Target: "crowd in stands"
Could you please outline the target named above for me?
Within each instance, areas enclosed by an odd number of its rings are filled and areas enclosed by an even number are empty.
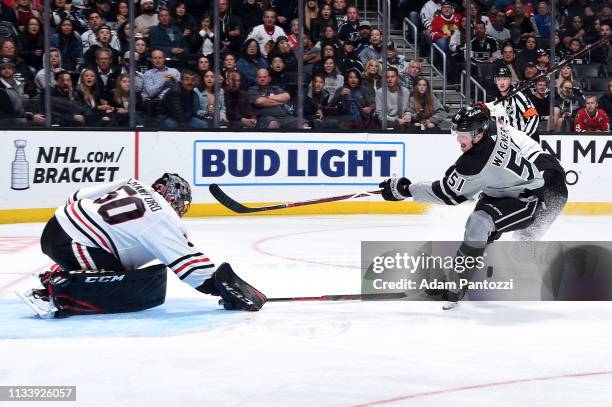
[[[612,6],[608,0],[560,0],[553,20],[548,1],[506,0],[473,0],[469,11],[471,18],[471,55],[466,59],[467,1],[457,2],[442,0],[399,0],[401,19],[407,18],[422,29],[421,41],[426,51],[433,42],[445,53],[450,62],[448,76],[450,82],[458,82],[466,63],[472,64],[475,75],[488,92],[491,100],[499,96],[491,74],[501,67],[506,66],[512,73],[511,84],[516,86],[545,72],[552,66],[601,39],[611,35]],[[610,87],[609,76],[612,71],[612,46],[609,42],[605,46],[594,49],[573,61],[572,65],[562,70],[558,76],[554,98],[554,112],[550,112],[547,80],[539,84],[531,83],[526,93],[537,107],[539,115],[547,119],[540,122],[541,126],[547,126],[546,120],[552,120],[556,131],[609,131],[609,127],[601,123],[608,123],[610,115]],[[550,38],[552,32],[555,38],[553,46],[556,60],[550,60],[551,49]],[[587,106],[587,99],[591,99],[591,107]]]
[[[216,114],[224,128],[286,129],[305,128],[380,129],[384,105],[388,127],[408,131],[437,129],[447,117],[447,110],[433,93],[431,85],[421,74],[421,63],[398,54],[397,46],[380,28],[360,19],[361,10],[346,0],[305,0],[302,62],[298,60],[299,20],[296,0],[218,0],[219,20],[214,22],[213,1],[177,0],[135,0],[134,55],[129,53],[130,35],[127,0],[51,0],[50,33],[44,33],[42,0],[0,0],[0,125],[10,126],[45,124],[45,88],[50,87],[51,124],[63,126],[127,126],[129,108],[135,108],[137,125],[173,128],[211,128]],[[546,40],[552,29],[558,34],[555,46],[557,60],[609,34],[611,10],[607,2],[583,0],[561,0],[557,19],[552,23],[546,2],[534,3],[510,2],[506,0],[473,0],[471,12],[473,37],[470,61],[479,75],[486,71],[479,64],[504,65],[511,69],[513,85],[544,72],[552,62]],[[422,29],[422,43],[435,42],[450,58],[449,80],[456,81],[465,62],[465,0],[452,3],[440,0],[393,0],[391,14],[409,18]],[[591,95],[571,69],[560,72],[554,114],[546,111],[549,94],[539,83],[532,85],[532,94],[541,116],[550,116],[559,130],[573,118],[578,131],[592,130],[592,115],[610,115],[611,86],[600,92],[593,111]],[[598,75],[607,76],[610,71],[609,44],[575,62],[585,65],[600,64]],[[304,124],[297,121],[298,88],[303,87]],[[132,85],[128,74],[132,57],[137,71]],[[220,53],[215,55],[215,25],[219,29]],[[383,44],[386,44],[387,70],[382,75]],[[129,89],[135,89],[136,105],[130,106]],[[383,98],[382,79],[386,75],[387,99]],[[217,74],[212,70],[217,57],[222,70]],[[46,59],[50,60],[50,78],[45,78]],[[45,51],[45,35],[49,35],[51,47]],[[297,68],[301,63],[304,74],[300,81]]]

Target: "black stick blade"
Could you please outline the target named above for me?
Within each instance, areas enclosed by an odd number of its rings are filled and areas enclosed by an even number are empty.
[[[215,199],[227,208],[232,211],[238,213],[246,213],[257,212],[259,208],[249,208],[243,205],[229,197],[218,185],[213,183],[209,185],[209,190]]]

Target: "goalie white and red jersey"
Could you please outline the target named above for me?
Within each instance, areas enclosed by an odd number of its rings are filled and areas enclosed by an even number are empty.
[[[85,250],[79,250],[78,245],[102,249],[116,258],[128,270],[133,270],[149,262],[157,259],[172,269],[180,279],[193,287],[197,287],[213,274],[214,264],[191,244],[181,220],[175,211],[165,199],[151,187],[135,179],[125,179],[116,182],[80,189],[71,196],[65,205],[56,209],[55,216],[66,233],[72,238],[75,255],[84,269],[97,269],[92,259]]]

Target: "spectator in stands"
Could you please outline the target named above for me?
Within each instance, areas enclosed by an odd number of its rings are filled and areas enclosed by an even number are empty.
[[[337,109],[338,114],[341,115],[338,119],[341,123],[341,127],[346,128],[360,129],[375,128],[374,119],[374,114],[376,106],[374,93],[369,89],[361,86],[361,74],[355,70],[349,70],[346,77],[344,86],[336,91],[329,104]]]
[[[564,32],[563,31],[562,41],[565,46],[569,48],[570,46],[570,41],[573,39],[582,39],[586,33],[583,23],[583,19],[580,15],[576,15],[572,17],[571,24],[568,28],[567,26]]]
[[[352,40],[348,40],[343,43],[343,51],[338,62],[338,68],[339,72],[343,75],[350,69],[356,69],[361,72],[364,68],[363,65],[355,52],[356,42]]]
[[[387,66],[396,68],[398,75],[399,85],[404,87],[408,87],[407,80],[407,72],[409,61],[402,55],[398,55],[395,45],[394,41],[389,41],[387,49]],[[379,62],[382,67],[382,59],[380,59]]]
[[[23,32],[26,26],[29,19],[33,17],[40,17],[40,13],[32,7],[31,0],[17,0],[16,3],[15,10],[18,23],[17,28],[18,26],[19,31]]]
[[[409,112],[410,98],[410,91],[400,85],[399,78],[399,71],[394,67],[387,67],[386,77],[388,86],[386,101],[383,98],[383,89],[376,90],[376,114],[382,123],[383,111],[383,105],[387,105],[387,126],[399,130],[405,129],[409,125],[411,117]]]
[[[524,46],[524,42],[522,37],[521,28],[516,22],[512,21],[508,26],[510,34],[510,38],[504,43],[512,45],[512,46],[515,51],[520,51]]]
[[[315,44],[314,48],[320,50],[327,45],[332,45],[335,49],[340,49],[341,45],[341,41],[337,38],[336,28],[332,25],[326,25],[323,30],[323,34],[320,40]]]
[[[236,58],[233,53],[228,53],[223,56],[223,62],[221,68],[221,76],[223,77],[224,81],[227,80],[229,73],[237,71],[237,67]]]
[[[347,10],[346,0],[333,0],[332,13],[336,22],[338,28],[348,21]]]
[[[319,6],[317,0],[308,0],[305,2],[304,17],[304,30],[313,33],[313,37],[314,36],[313,29],[314,22],[317,18],[319,14]],[[312,41],[314,42],[314,37]],[[331,7],[330,12],[331,14]]]
[[[144,82],[143,73],[138,71],[138,69],[135,69],[134,83],[135,91],[141,96],[144,89]],[[130,59],[130,55],[129,51],[126,51],[123,56],[122,61],[122,67],[120,73],[122,75],[129,75]],[[139,54],[135,52],[135,64],[138,65]],[[117,84],[115,85],[115,92],[117,88]]]
[[[98,12],[103,21],[107,24],[111,24],[116,26],[117,19],[115,11],[112,9],[110,0],[95,0],[95,6],[94,11]]]
[[[548,4],[546,1],[540,1],[537,5],[537,14],[531,17],[532,21],[532,25],[536,27],[538,37],[548,38],[550,37],[551,29],[557,29],[557,23],[552,20]]]
[[[472,59],[477,62],[493,62],[498,59],[500,53],[498,50],[497,43],[494,38],[486,34],[486,28],[484,22],[480,21],[475,22],[474,37],[471,42],[472,50]]]
[[[116,9],[117,27],[114,29],[118,30],[120,26],[124,24],[125,22],[129,21],[129,5],[128,0],[120,0],[117,4]]]
[[[241,56],[237,63],[237,69],[241,75],[241,80],[244,86],[248,88],[256,84],[255,80],[258,69],[266,68],[267,64],[265,60],[261,55],[260,49],[256,40],[254,39],[249,39],[244,44],[241,52]]]
[[[246,97],[246,93],[242,88],[240,71],[229,73],[227,84],[224,91],[226,111],[228,122],[230,128],[253,128],[258,124],[252,107]]]
[[[421,23],[425,29],[424,36],[430,42],[431,34],[431,27],[432,21],[435,16],[441,8],[442,0],[428,0],[421,9],[420,13]]]
[[[136,38],[135,43],[135,51],[138,55],[136,62],[136,70],[144,74],[147,70],[153,67],[152,61],[148,51],[146,42],[142,38],[138,38],[140,34],[136,34],[137,38]]]
[[[184,1],[175,1],[171,11],[172,23],[178,28],[187,44],[190,42],[192,35],[195,30],[197,23],[194,17],[188,13],[186,5]],[[226,2],[228,0],[221,0]],[[221,4],[218,6],[221,7]]]
[[[11,61],[15,66],[14,78],[24,85],[24,94],[28,97],[32,97],[36,95],[37,91],[34,81],[34,77],[32,69],[18,56],[15,42],[9,39],[5,39],[0,42],[0,58],[5,58]]]
[[[143,77],[144,85],[144,97],[151,99],[160,99],[163,95],[170,88],[180,81],[181,75],[178,70],[165,66],[165,54],[163,50],[159,49],[155,49],[151,52],[151,56],[153,67],[145,72]]]
[[[0,2],[0,20],[10,24],[12,29],[15,30],[15,34],[17,34],[16,30],[18,26],[17,16],[14,10],[3,2]]]
[[[229,12],[229,0],[219,0],[219,18],[221,41],[221,51],[226,52],[239,53],[241,48],[243,31],[241,20],[238,16]]]
[[[344,84],[344,75],[341,74],[336,65],[336,63],[333,57],[328,57],[323,60],[323,72],[318,74],[324,79],[324,84],[323,89],[330,95],[334,95],[337,89],[341,88]]]
[[[254,27],[246,39],[254,39],[258,42],[262,56],[266,57],[269,51],[272,47],[275,41],[280,37],[285,35],[283,29],[275,24],[276,22],[276,12],[270,9],[263,12],[263,24]]]
[[[81,126],[85,124],[84,108],[76,101],[75,93],[73,87],[73,83],[70,74],[66,71],[61,71],[55,74],[55,78],[56,86],[51,91],[51,113],[52,123],[62,126]]]
[[[283,60],[280,56],[275,56],[272,58],[267,58],[271,61],[269,65],[270,86],[278,87],[283,89],[290,93],[290,95],[295,95],[297,88],[297,76],[295,72],[289,72],[286,70],[286,66]]]
[[[83,64],[84,60],[83,55],[83,46],[81,38],[74,32],[74,26],[72,21],[68,19],[64,19],[60,24],[58,32],[52,35],[50,39],[51,47],[56,48],[60,51],[61,56],[62,68],[69,71],[78,71]]]
[[[521,71],[518,67],[516,61],[516,55],[514,49],[511,44],[506,44],[502,49],[502,58],[496,61],[495,64],[496,70],[501,67],[505,67],[509,69],[512,74],[511,83],[514,87],[519,81],[519,75]],[[493,78],[489,78],[490,81]]]
[[[451,35],[460,28],[460,24],[462,16],[459,14],[454,13],[454,8],[453,4],[447,1],[443,1],[441,9],[441,14],[434,17],[431,25],[432,39],[445,53],[449,53],[449,43]]]
[[[374,92],[382,87],[382,81],[381,66],[377,59],[372,59],[368,61],[362,74],[361,86],[370,90],[374,95]]]
[[[522,50],[518,54],[516,58],[516,66],[522,71],[527,62],[537,62],[538,52],[536,47],[537,43],[536,41],[536,37],[529,35],[524,40],[524,45]]]
[[[536,63],[537,61],[536,67],[538,71],[538,74],[540,74],[548,72],[549,66],[549,56],[547,51],[541,48],[537,50],[537,58]]]
[[[571,65],[566,65],[561,68],[559,72],[559,76],[555,82],[555,86],[557,93],[561,93],[561,85],[563,81],[567,80],[571,81],[573,87],[579,87],[581,82],[574,80],[574,73]]]
[[[313,42],[316,43],[320,41],[323,37],[325,27],[330,26],[336,27],[337,30],[337,25],[333,19],[331,6],[327,4],[322,4],[316,19],[312,21],[311,26],[311,31],[313,38]]]
[[[233,0],[232,4],[233,14],[240,17],[244,34],[250,33],[256,25],[257,26],[262,20],[263,16],[263,12],[259,2],[256,0]]]
[[[166,9],[161,9],[158,14],[159,24],[151,28],[149,32],[149,38],[150,46],[156,48],[163,50],[165,55],[180,59],[186,58],[188,48],[188,44],[179,28],[173,24],[170,12]]]
[[[44,67],[46,64],[46,60],[47,59],[43,58],[43,68],[37,72],[34,80],[38,90],[43,91],[46,87],[48,81],[52,88],[56,86],[55,80],[55,76],[58,72],[62,71],[61,62],[61,56],[59,50],[56,48],[51,48],[49,57],[51,64],[51,77],[49,81],[46,80],[45,71]]]
[[[289,105],[290,101],[290,97],[289,93],[278,87],[270,86],[270,76],[267,69],[258,69],[256,79],[256,85],[249,88],[247,92],[247,99],[252,105],[257,117],[257,128],[276,128],[289,129],[298,127],[297,119],[294,118],[292,109]]]
[[[535,89],[535,83],[531,82],[533,79],[539,75],[539,72],[536,64],[531,61],[530,61],[525,64],[522,75],[523,81],[530,83],[530,89],[533,90]]]
[[[411,60],[408,65],[406,73],[407,88],[413,93],[417,83],[421,78],[420,76],[422,71],[422,64],[417,60]]]
[[[360,36],[359,31],[359,17],[357,7],[353,5],[349,5],[346,9],[346,13],[347,19],[346,23],[339,27],[338,32],[338,37],[340,41],[344,42],[350,39],[353,40],[358,40]]]
[[[14,79],[15,69],[15,65],[13,61],[3,57],[0,61],[0,95],[6,99],[0,103],[2,107],[0,115],[3,123],[14,125],[25,123],[25,105],[24,84]]]
[[[32,17],[27,20],[22,36],[20,55],[28,65],[38,71],[42,66],[42,57],[44,50],[44,35],[41,21],[36,17]]]
[[[100,92],[100,98],[107,101],[111,99],[113,90],[115,87],[115,82],[121,71],[120,67],[112,65],[113,54],[109,48],[101,48],[96,51],[95,56],[96,63],[93,68],[96,73],[97,81]]]
[[[358,56],[370,43],[370,37],[372,28],[370,23],[367,21],[361,21],[360,23],[359,30],[360,36],[356,43],[354,52]]]
[[[510,17],[514,23],[520,27],[521,33],[521,38],[524,39],[528,36],[537,36],[536,27],[532,23],[532,21],[528,15],[525,10],[525,6],[520,2],[515,2],[514,8],[511,12]]]
[[[501,11],[496,12],[492,22],[487,28],[487,34],[494,38],[498,42],[498,46],[502,44],[506,41],[510,39],[511,35],[509,30],[505,27],[506,17],[505,13]]]
[[[84,109],[85,123],[89,126],[99,126],[102,124],[110,124],[111,120],[111,114],[114,110],[107,100],[101,100],[100,93],[99,84],[96,79],[96,72],[92,69],[87,68],[82,70],[79,79],[75,93],[75,99]]]
[[[324,65],[326,58],[330,57],[334,59],[337,67],[340,59],[338,48],[337,48],[330,44],[323,45],[320,55],[321,57],[320,62],[313,67],[312,73],[319,73],[319,74],[324,72]]]
[[[141,14],[135,18],[135,31],[142,34],[146,36],[148,35],[149,31],[152,27],[156,27],[159,23],[159,21],[154,0],[142,0],[141,7]]]
[[[607,44],[591,51],[590,52],[590,57],[591,63],[599,63],[604,64],[607,71],[608,75],[612,72],[612,45],[609,41]],[[599,31],[599,38],[609,38],[612,34],[611,28],[609,24],[601,24]]]
[[[281,36],[277,38],[275,45],[271,48],[267,58],[269,64],[273,58],[278,57],[282,58],[285,66],[285,69],[289,72],[293,71],[297,71],[297,59],[295,53],[291,49],[290,45],[286,36]]]
[[[95,44],[91,45],[87,51],[84,55],[85,66],[90,67],[95,65],[96,52],[100,49],[106,49],[110,51],[112,55],[111,64],[113,66],[118,66],[121,56],[120,52],[116,50],[110,46],[111,38],[111,29],[108,25],[104,24],[99,27],[96,34],[97,40]]]
[[[612,80],[608,80],[608,92],[600,97],[598,103],[598,104],[606,113],[609,118],[612,118]]]
[[[319,74],[312,75],[311,83],[308,89],[304,105],[304,116],[311,128],[338,128],[338,121],[333,118],[335,117],[329,115],[334,113],[334,109],[330,108],[329,103],[330,93],[324,88],[325,82],[325,78]]]
[[[297,2],[294,0],[274,0],[273,4],[277,14],[277,22],[285,31],[289,31],[289,24],[292,19],[297,16]]]
[[[291,20],[290,27],[290,34],[287,36],[289,44],[290,44],[290,48],[295,51],[298,47],[299,46],[298,41],[299,43],[300,30],[299,19],[295,18]]]
[[[429,129],[438,129],[441,122],[445,120],[447,115],[446,111],[438,99],[432,92],[429,83],[426,79],[419,79],[410,99],[409,110],[411,122],[413,128],[422,130]]]
[[[382,47],[383,35],[380,29],[372,29],[370,35],[370,44],[363,49],[359,54],[359,58],[364,66],[372,59],[377,60],[382,58]]]
[[[604,110],[598,107],[597,97],[593,95],[586,96],[585,106],[579,109],[574,120],[574,132],[603,132],[610,133],[610,122],[609,118]]]
[[[575,38],[570,40],[570,44],[569,49],[565,55],[565,59],[578,52],[585,47],[584,43],[580,40]],[[591,63],[590,56],[590,52],[580,57],[573,59],[572,64],[582,65],[586,65]]]
[[[200,30],[195,32],[191,37],[189,47],[191,52],[195,54],[203,55],[208,57],[212,57],[214,50],[214,28],[211,16],[206,14],[202,18],[200,22]]]
[[[194,71],[184,70],[179,83],[171,87],[164,95],[159,106],[160,119],[162,127],[173,128],[208,128],[207,122],[197,116],[198,112],[202,113],[206,107],[201,106],[199,97],[195,90],[198,83],[198,79]]]
[[[211,69],[204,74],[202,79],[203,83],[203,90],[194,89],[199,99],[200,110],[195,113],[197,117],[206,121],[208,128],[213,127],[215,111],[219,110],[219,116],[220,124],[226,124],[228,121],[226,114],[225,99],[223,88],[220,88],[218,98],[215,95],[215,74]]]
[[[562,131],[565,120],[573,120],[577,112],[585,103],[584,97],[581,90],[572,86],[572,82],[568,80],[564,80],[561,84],[561,91],[555,101],[555,105],[559,110],[559,117],[557,118],[555,127],[557,131]]]
[[[316,50],[308,34],[305,33],[303,37],[304,47],[303,61],[304,65],[304,72],[309,75],[311,74],[315,64],[320,63],[321,59],[320,51]],[[297,50],[296,53],[297,58]]]
[[[54,1],[51,7],[52,14],[50,22],[51,26],[58,28],[62,20],[69,19],[73,22],[75,31],[79,33],[83,33],[88,30],[88,22],[87,20],[79,8],[75,7],[72,3],[65,0],[54,0]]]
[[[525,92],[527,96],[533,104],[535,108],[540,119],[540,125],[543,126],[543,121],[547,121],[551,119],[550,108],[550,94],[548,86],[548,78],[541,78],[535,83],[535,87],[533,91]],[[558,116],[558,112],[552,116],[554,117]]]
[[[82,46],[82,52],[85,53],[89,48],[91,46],[95,44],[97,40],[96,34],[99,27],[105,23],[101,16],[99,12],[95,11],[91,11],[88,16],[88,20],[89,30],[88,30],[81,34]],[[117,34],[111,29],[111,39],[110,43],[111,47],[118,51],[120,51],[121,48]]]

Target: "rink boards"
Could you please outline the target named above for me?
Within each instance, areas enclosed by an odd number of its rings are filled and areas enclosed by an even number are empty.
[[[405,176],[414,181],[439,179],[460,154],[454,139],[448,134],[332,133],[303,132],[295,133],[241,132],[161,132],[63,131],[3,131],[0,152],[0,161],[5,169],[2,173],[0,205],[0,223],[43,221],[77,189],[97,183],[135,177],[149,183],[165,172],[176,172],[188,179],[193,189],[193,204],[189,216],[232,215],[229,211],[216,202],[208,191],[208,184],[217,183],[231,196],[240,202],[254,205],[302,200],[377,189],[380,180],[393,176]],[[552,135],[542,137],[543,148],[559,157],[565,169],[570,196],[565,214],[612,214],[612,167],[612,137],[608,135]],[[425,213],[427,205],[411,202],[388,203],[377,197],[287,209],[276,213],[288,214]]]

